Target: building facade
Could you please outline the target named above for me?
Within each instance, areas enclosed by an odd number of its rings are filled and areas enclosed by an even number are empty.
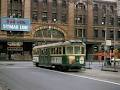
[[[68,40],[73,39],[79,39],[85,42],[86,44],[87,52],[85,53],[89,54],[94,53],[99,50],[101,50],[103,45],[104,45],[106,40],[111,40],[111,43],[112,42],[110,46],[115,46],[113,45],[119,46],[120,44],[120,35],[118,19],[117,8],[117,2],[115,1],[95,0],[0,0],[1,2],[0,7],[1,15],[0,13],[1,18],[4,17],[21,19],[19,18],[26,18],[30,20],[31,22],[31,26],[30,31],[18,31],[20,30],[15,31],[7,30],[0,30],[0,52],[1,58],[20,60],[31,60],[32,52],[32,48],[34,45],[38,45],[55,42]],[[96,51],[93,49],[97,49]]]

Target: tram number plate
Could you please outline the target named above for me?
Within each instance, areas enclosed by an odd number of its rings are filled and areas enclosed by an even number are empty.
[[[62,57],[52,57],[51,59],[51,63],[54,64],[62,64]]]

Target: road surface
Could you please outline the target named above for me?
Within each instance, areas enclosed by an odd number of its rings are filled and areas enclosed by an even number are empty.
[[[0,84],[2,84],[4,89],[5,88],[6,88],[10,90],[120,90],[120,84],[118,83],[111,82],[100,79],[97,79],[89,77],[84,76],[79,74],[80,75],[74,73],[74,74],[70,73],[66,72],[66,73],[42,68],[34,67],[31,62],[0,62]]]

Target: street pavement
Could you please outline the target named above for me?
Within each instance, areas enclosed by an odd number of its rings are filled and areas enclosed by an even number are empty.
[[[82,70],[78,72],[64,72],[66,73],[71,75],[71,74],[76,76],[76,75],[80,77],[84,77],[84,75],[86,79],[86,77],[93,78],[90,80],[99,80],[99,81],[101,80],[102,81],[116,84],[120,86],[120,71],[119,67],[118,70],[117,68],[118,72],[106,71],[101,70],[102,66],[102,63],[100,62],[93,62],[91,63],[87,62],[86,65],[86,70]],[[5,67],[7,71],[7,72],[4,73],[11,75],[12,78],[14,72],[16,80],[18,76],[17,76],[18,74],[20,76],[19,78],[21,77],[20,75],[23,75],[24,77],[24,79],[26,79],[24,82],[30,83],[26,81],[27,79],[25,78],[29,78],[33,77],[31,76],[27,77],[28,75],[27,76],[21,73],[22,72],[24,72],[25,73],[29,71],[29,75],[31,72],[32,76],[34,73],[35,76],[41,78],[38,76],[43,76],[47,75],[47,76],[50,77],[54,76],[56,79],[53,80],[52,78],[51,79],[47,78],[47,80],[48,80],[52,81],[50,80],[57,81],[55,80],[60,81],[61,81],[61,85],[62,83],[61,79],[62,80],[63,80],[63,77],[65,80],[65,77],[67,78],[66,76],[60,76],[61,78],[62,79],[56,77],[56,76],[57,75],[58,76],[60,75],[55,73],[51,72],[48,73],[53,75],[50,76],[48,76],[47,74],[48,72],[47,70],[45,73],[44,70],[37,68],[33,68],[32,64],[30,61],[28,65],[28,62],[19,63],[21,62],[0,62],[0,69],[3,70],[5,69],[3,68]],[[0,82],[0,86],[0,90],[9,90],[9,89],[6,84],[6,86],[2,86],[3,85],[5,85],[3,81],[2,85],[1,84]],[[39,84],[35,82],[31,84],[31,85],[27,85],[30,86],[31,86],[33,84],[34,84],[35,86]],[[86,80],[83,82],[89,83],[88,86],[90,83],[88,79],[86,82]],[[23,79],[22,78],[20,79],[21,81],[22,82]],[[81,83],[81,79],[80,81],[77,82]],[[20,82],[15,81],[18,83],[20,83]],[[11,71],[8,72],[8,70],[9,70]],[[44,78],[39,79],[41,80]],[[33,78],[32,81],[34,81],[34,80]],[[36,78],[35,80],[38,81]],[[11,82],[11,80],[8,81]],[[92,83],[96,84],[93,82],[92,82]],[[49,82],[48,86],[50,84]],[[69,90],[71,90],[70,87]],[[31,90],[33,89],[28,89]],[[95,89],[98,90],[100,89]],[[118,90],[120,89],[115,89]],[[32,68],[32,72],[31,70]],[[3,73],[4,71],[2,71]],[[20,70],[21,72],[19,72]],[[42,74],[44,73],[44,75]],[[46,79],[45,77],[44,79]],[[68,80],[70,79],[66,79]],[[41,83],[40,81],[39,83]],[[15,82],[14,84],[16,84]],[[1,89],[1,85],[2,87]],[[37,87],[39,87],[38,85]],[[23,90],[22,88],[21,90]],[[36,90],[38,90],[37,88]],[[72,90],[74,90],[73,88]],[[101,90],[103,90],[102,88]],[[1,71],[0,72],[1,74]],[[54,74],[56,74],[56,75],[55,75]]]
[[[87,68],[83,73],[79,73],[86,76],[90,76],[96,78],[103,79],[104,80],[108,80],[113,82],[120,83],[120,67],[118,66],[116,66],[115,70],[117,71],[114,71],[114,67],[109,68],[111,67],[109,66],[104,66],[102,62],[91,62],[93,63],[89,62],[91,63],[87,62],[86,66]]]

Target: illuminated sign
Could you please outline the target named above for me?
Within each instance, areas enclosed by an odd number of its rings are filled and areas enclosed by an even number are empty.
[[[14,18],[7,18],[3,17],[2,19],[1,17],[1,30],[12,31],[30,31],[30,20],[28,19]]]

